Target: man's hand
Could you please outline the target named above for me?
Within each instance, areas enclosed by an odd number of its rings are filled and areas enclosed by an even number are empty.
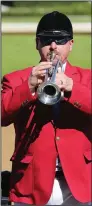
[[[61,90],[68,91],[72,91],[73,83],[73,82],[72,78],[70,78],[63,73],[64,72],[58,71],[58,74],[57,72],[55,82]]]
[[[42,62],[37,65],[38,66],[33,67],[32,71],[28,79],[28,84],[31,91],[33,94],[35,92],[35,88],[39,86],[40,84],[44,82],[44,78],[46,74],[47,69],[50,69],[52,66],[52,62]]]

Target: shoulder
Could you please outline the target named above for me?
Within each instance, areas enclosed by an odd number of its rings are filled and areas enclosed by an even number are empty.
[[[33,67],[28,67],[26,68],[12,72],[7,74],[3,76],[2,81],[2,82],[5,81],[10,81],[11,83],[21,81],[25,81],[27,79],[31,72],[32,68]]]
[[[86,68],[77,66],[71,66],[74,68],[79,72],[84,73],[91,73],[91,69],[90,68]]]
[[[73,65],[71,65],[68,61],[67,65],[68,63],[68,67],[72,70],[72,73],[75,72],[79,73],[81,75],[89,75],[87,76],[91,75],[91,68],[85,68]]]
[[[85,68],[76,66],[72,66],[76,69],[76,73],[79,75],[80,79],[80,82],[82,82],[82,84],[87,85],[89,85],[90,87],[91,83],[91,69],[89,68]]]
[[[91,69],[89,68],[85,68],[76,66],[76,68],[79,72],[86,73],[91,73]]]
[[[73,78],[74,81],[76,81],[80,82],[85,85],[87,85],[91,84],[91,69],[89,68],[85,68],[77,66],[72,65],[68,62],[67,61],[66,74],[72,78]]]
[[[91,69],[89,68],[85,68],[73,65],[72,65],[68,62],[67,61],[66,69],[66,73],[70,75],[72,75],[76,74],[80,76],[80,77],[82,76],[86,77],[84,76],[88,77],[86,76],[91,76]]]
[[[85,79],[86,77],[86,79],[90,79],[91,77],[91,69],[89,68],[85,68],[76,66],[76,69],[80,76]]]
[[[21,85],[22,85],[22,83],[26,81],[28,78],[31,72],[32,68],[33,67],[27,67],[29,68],[24,68],[24,69],[12,72],[3,76],[2,81],[1,79],[2,90],[4,90],[8,88],[9,89],[13,88],[13,89]]]
[[[67,68],[68,66],[71,70],[72,67],[72,69],[76,69],[78,71],[85,72],[83,73],[88,72],[89,73],[91,69],[92,68],[87,68],[81,67],[74,65],[72,65],[68,60],[67,63]]]
[[[29,67],[22,69],[14,71],[14,72],[9,73],[3,76],[8,78],[12,78],[15,77],[13,78],[18,77],[24,77],[26,74],[26,76],[29,75],[32,69],[32,67]]]

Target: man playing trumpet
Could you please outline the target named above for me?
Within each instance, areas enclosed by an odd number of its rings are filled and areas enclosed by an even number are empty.
[[[12,164],[12,168],[10,186],[10,193],[9,200],[17,205],[25,204],[34,205],[79,205],[89,205],[91,201],[91,142],[90,144],[91,136],[91,73],[89,69],[84,70],[80,67],[72,66],[67,59],[69,54],[72,50],[73,44],[73,32],[72,25],[67,16],[61,13],[54,11],[43,16],[38,25],[36,33],[36,47],[39,52],[41,58],[40,62],[37,66],[26,68],[23,70],[14,72],[3,77],[2,94],[2,126],[6,126],[12,123],[14,123],[16,137],[15,142],[15,149],[11,158]],[[55,65],[59,59],[62,65],[57,68],[55,79],[55,83],[64,95],[62,99],[53,105],[48,105],[39,101],[38,96],[38,89],[45,81],[46,74],[49,73],[49,79],[53,72],[53,65]]]

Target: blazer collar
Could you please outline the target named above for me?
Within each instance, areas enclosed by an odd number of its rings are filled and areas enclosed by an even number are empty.
[[[78,73],[77,70],[78,69],[74,66],[72,66],[67,60],[66,66],[65,73],[67,76],[71,76]]]
[[[65,74],[69,77],[77,80],[78,78],[79,80],[79,74],[76,66],[73,66],[67,61],[66,65]]]

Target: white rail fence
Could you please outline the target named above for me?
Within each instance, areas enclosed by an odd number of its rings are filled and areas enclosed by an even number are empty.
[[[30,33],[28,34],[34,33],[36,32],[37,24],[38,23],[2,23],[1,26],[1,30],[2,34],[6,34],[8,33],[10,34],[19,33],[17,34],[21,33],[26,34]],[[83,23],[85,22],[81,23],[73,23],[73,29],[74,33],[81,33],[90,34],[91,32],[91,22],[87,23]]]

